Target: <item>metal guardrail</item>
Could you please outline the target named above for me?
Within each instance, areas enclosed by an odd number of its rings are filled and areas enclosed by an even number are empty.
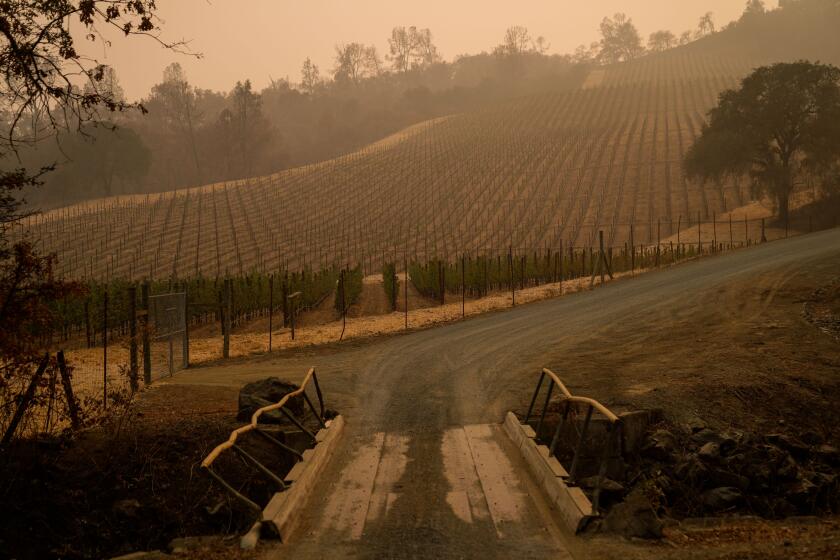
[[[299,388],[285,395],[276,403],[267,405],[255,411],[251,418],[251,422],[231,432],[230,438],[213,449],[201,463],[201,468],[235,497],[241,501],[248,507],[258,513],[262,512],[262,507],[234,488],[218,473],[213,468],[213,464],[223,452],[231,449],[260,472],[276,484],[280,493],[288,488],[283,479],[242,448],[237,442],[241,436],[253,431],[277,447],[282,451],[291,455],[299,462],[304,458],[301,453],[280,441],[259,425],[259,419],[264,414],[278,410],[293,424],[311,439],[313,443],[317,441],[315,433],[305,427],[303,420],[296,417],[286,405],[290,399],[301,395],[317,420],[321,429],[326,427],[324,400],[317,378],[315,368],[310,368]],[[318,411],[306,391],[310,383],[314,386],[318,401]]]
[[[555,387],[558,388],[560,402],[564,404],[562,416],[552,437],[549,447],[549,456],[554,456],[562,430],[572,411],[572,405],[582,405],[586,407],[585,419],[572,455],[572,460],[567,481],[569,485],[575,485],[585,439],[589,429],[593,413],[596,411],[607,419],[607,436],[600,459],[596,486],[593,493],[593,510],[598,511],[601,489],[606,474],[607,464],[617,442],[621,453],[621,421],[619,417],[595,399],[573,395],[556,374],[544,367],[541,372],[524,421],[527,425],[532,416],[545,378],[550,378],[539,420],[535,428],[536,438],[540,438],[544,422]]]

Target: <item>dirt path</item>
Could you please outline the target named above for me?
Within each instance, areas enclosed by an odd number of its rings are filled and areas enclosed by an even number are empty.
[[[642,276],[632,281],[611,283],[595,290],[371,343],[306,350],[218,367],[198,368],[175,377],[173,383],[234,385],[269,375],[299,378],[308,365],[317,365],[330,406],[340,409],[347,419],[345,450],[329,465],[332,483],[380,433],[402,439],[406,468],[393,484],[397,508],[376,520],[384,531],[363,531],[361,541],[348,540],[343,532],[313,529],[328,515],[329,486],[324,486],[311,498],[299,536],[290,545],[314,553],[348,545],[351,551],[406,551],[406,557],[434,557],[444,553],[440,543],[452,543],[450,557],[477,556],[508,557],[511,550],[486,548],[488,526],[464,526],[446,504],[443,490],[451,491],[440,449],[448,431],[463,426],[500,422],[506,410],[523,409],[539,368],[547,365],[559,373],[576,393],[593,395],[616,409],[657,406],[679,419],[681,412],[697,415],[711,423],[754,428],[783,419],[790,423],[824,423],[828,434],[840,420],[833,403],[840,393],[837,375],[840,356],[836,342],[802,318],[802,298],[840,273],[840,230],[832,230],[734,252]],[[526,557],[544,552],[552,539],[516,543]]]

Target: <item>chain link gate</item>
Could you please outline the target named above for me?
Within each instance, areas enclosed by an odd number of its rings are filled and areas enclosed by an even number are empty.
[[[187,323],[187,293],[181,292],[149,296],[150,353],[146,354],[150,357],[152,379],[159,379],[165,376],[171,377],[176,372],[189,366],[189,341]]]

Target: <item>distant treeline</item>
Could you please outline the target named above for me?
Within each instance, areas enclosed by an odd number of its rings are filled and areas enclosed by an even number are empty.
[[[334,67],[323,71],[308,58],[302,64],[300,83],[278,80],[256,92],[249,80],[237,82],[229,92],[215,92],[194,86],[178,63],[166,68],[160,81],[141,102],[147,112],[103,113],[109,120],[96,126],[86,125],[71,133],[62,133],[56,142],[42,142],[17,154],[28,169],[57,164],[57,169],[45,175],[46,185],[25,194],[31,207],[43,209],[110,195],[158,192],[250,177],[324,160],[347,153],[421,121],[528,94],[580,87],[594,65],[622,62],[676,48],[694,49],[708,54],[733,51],[752,59],[769,61],[793,57],[840,63],[839,0],[786,0],[777,10],[767,11],[762,0],[748,0],[742,18],[717,30],[711,12],[700,17],[697,28],[677,34],[664,30],[652,32],[645,45],[631,18],[622,13],[602,19],[599,40],[568,55],[548,55],[549,43],[520,26],[509,27],[501,43],[489,52],[442,61],[428,29],[394,27],[388,41],[388,52],[382,56],[374,46],[353,43],[336,46]],[[106,66],[104,84],[116,98],[123,98],[116,71]],[[38,137],[38,117],[32,116],[29,136]],[[17,167],[20,163],[5,161],[0,166]]]

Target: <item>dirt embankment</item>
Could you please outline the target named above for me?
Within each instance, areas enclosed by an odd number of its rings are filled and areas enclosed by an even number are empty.
[[[107,558],[140,550],[166,550],[172,538],[203,535],[229,535],[227,544],[238,547],[238,535],[245,531],[251,515],[200,471],[199,462],[241,422],[236,422],[237,389],[225,387],[185,387],[162,385],[144,391],[131,411],[113,416],[103,427],[93,428],[70,441],[24,441],[0,454],[0,510],[6,512],[0,528],[0,556],[22,560],[48,558]],[[228,476],[238,481],[246,493],[260,496],[271,489],[237,460],[220,465]],[[229,551],[224,539],[213,543],[214,552],[200,552],[202,558],[245,558],[249,556]]]

